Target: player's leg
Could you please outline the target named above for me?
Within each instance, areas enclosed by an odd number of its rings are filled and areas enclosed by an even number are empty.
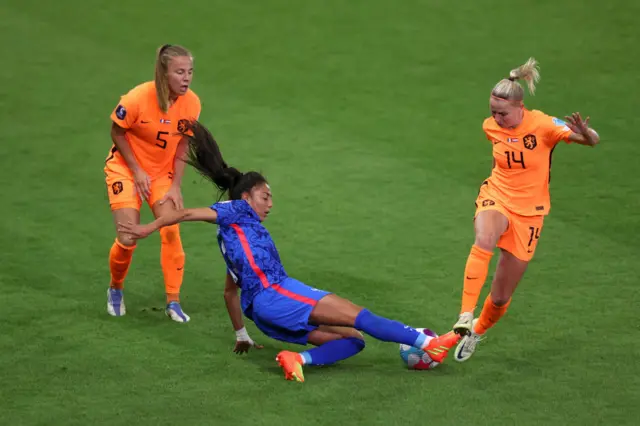
[[[458,336],[451,332],[450,336],[456,340],[449,342],[445,336],[427,342],[426,335],[400,323],[377,316],[343,298],[309,286],[289,277],[282,283],[272,285],[254,297],[252,316],[255,324],[265,333],[276,339],[301,344],[308,344],[310,338],[316,338],[315,343],[322,343],[325,333],[336,332],[340,328],[319,327],[326,326],[333,326],[359,329],[381,340],[409,344],[428,351],[434,351],[434,360],[442,361],[446,356],[448,351],[457,341]],[[276,358],[283,369],[288,379],[301,381],[303,358],[297,354],[284,351]],[[344,347],[343,356],[356,354],[360,349],[360,342],[351,341],[337,344]]]
[[[139,211],[141,203],[135,191],[135,185],[126,166],[112,158],[105,167],[107,190],[111,209],[116,230],[116,238],[109,252],[110,283],[108,291],[107,310],[111,316],[123,316],[126,312],[123,295],[124,281],[130,266],[136,243],[128,234],[117,232],[117,222],[127,223],[128,222],[139,223]]]
[[[506,313],[511,297],[524,274],[534,254],[543,224],[544,216],[526,217],[513,215],[511,228],[498,243],[501,253],[492,284],[491,292],[485,302],[482,312],[474,329],[475,334],[482,335],[490,328]]]
[[[256,326],[267,336],[281,341],[303,345],[310,343],[319,347],[301,353],[290,351],[282,351],[277,355],[276,360],[283,370],[286,380],[304,381],[302,365],[331,364],[354,355],[364,347],[362,336],[358,331],[352,328],[320,326],[309,324],[310,314],[317,302],[329,293],[310,287],[292,278],[287,278],[284,282],[270,286],[256,295],[252,303],[251,318]]]
[[[374,336],[385,340],[414,345],[422,349],[428,346],[428,350],[436,348],[426,344],[426,336],[403,324],[379,317],[345,299],[304,284],[292,278],[288,278],[281,283],[272,285],[260,292],[254,299],[252,305],[252,318],[257,327],[270,337],[280,340],[304,345],[308,343],[321,344],[318,350],[310,351],[310,362],[320,364],[332,363],[358,353],[365,346],[361,336],[354,328],[358,328]],[[303,356],[294,352],[283,351],[275,358],[283,369],[287,380],[303,381],[302,366],[306,360]],[[435,356],[443,359],[446,355],[446,351],[442,348]]]
[[[307,341],[317,347],[306,351],[300,354],[304,360],[304,365],[329,365],[356,355],[365,348],[365,343],[363,335],[356,328],[346,327],[328,326],[322,325],[310,333]]]
[[[379,340],[404,344],[416,347],[427,351],[432,354],[435,361],[442,362],[451,348],[458,342],[459,338],[455,333],[449,333],[434,339],[428,340],[426,335],[402,323],[376,315],[366,309],[354,304],[350,301],[330,293],[317,302],[309,318],[311,324],[352,327],[364,332]]]
[[[507,229],[509,225],[509,220],[504,211],[498,209],[496,204],[491,200],[479,199],[479,211],[474,221],[475,233],[475,240],[465,265],[463,291],[462,300],[459,319],[453,327],[454,331],[460,334],[468,334],[471,329],[471,323],[473,319],[473,313],[477,304],[480,293],[488,274],[490,262],[495,248],[501,236]]]
[[[475,351],[477,344],[488,329],[495,325],[506,312],[515,289],[523,276],[534,254],[543,224],[543,216],[525,217],[512,215],[510,228],[498,242],[501,252],[489,296],[486,299],[480,317],[473,322],[473,331],[462,339],[455,352],[455,359],[460,362],[465,361],[471,357]]]
[[[191,319],[182,309],[180,302],[180,291],[184,277],[185,255],[182,244],[179,229],[179,224],[160,228],[161,250],[160,257],[165,286],[166,299],[167,301],[166,313],[168,317],[177,322],[183,323],[187,322]],[[173,202],[159,203],[166,193],[172,183],[168,179],[164,181],[160,180],[153,181],[151,187],[151,197],[150,201],[153,213],[156,218],[161,216],[175,209]]]
[[[463,362],[469,359],[474,353],[478,344],[487,330],[495,325],[506,312],[511,301],[511,297],[527,268],[529,262],[519,259],[509,252],[502,248],[495,275],[492,283],[491,292],[485,300],[483,308],[479,318],[473,320],[473,325],[472,332],[463,338],[456,349],[454,357],[456,361]]]
[[[399,322],[375,315],[370,311],[334,294],[329,294],[318,301],[310,315],[309,320],[312,324],[335,326],[351,327],[364,332],[379,340],[400,343],[418,347],[426,340],[424,334]]]
[[[134,240],[128,235],[116,231],[116,238],[110,250],[109,255],[110,281],[108,292],[107,309],[108,313],[113,316],[122,316],[126,314],[126,309],[123,296],[124,282],[129,269],[136,244]],[[122,208],[112,211],[114,222],[117,226],[118,222],[125,223],[130,222],[139,223],[139,211],[133,208]]]
[[[322,345],[330,341],[346,338],[351,338],[364,341],[364,337],[361,332],[352,327],[333,326],[321,325],[310,333],[308,339],[308,343],[318,346]]]
[[[476,334],[482,335],[490,328],[494,326],[505,313],[510,303],[512,295],[524,274],[528,266],[528,261],[522,260],[502,248],[495,275],[493,280],[490,294],[486,298],[482,311],[477,323],[473,329]]]
[[[357,330],[347,327],[321,326],[309,333],[307,341],[317,347],[299,353],[290,351],[282,351],[277,355],[276,359],[285,372],[285,377],[289,380],[304,381],[304,377],[302,369],[303,365],[330,365],[351,357],[357,354],[363,350],[365,346],[364,338]]]

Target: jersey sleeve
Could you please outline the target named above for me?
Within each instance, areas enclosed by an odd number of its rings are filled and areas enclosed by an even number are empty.
[[[246,207],[248,207],[246,201],[240,200],[228,201],[218,202],[212,205],[210,208],[216,211],[217,215],[216,223],[221,226],[227,226],[239,222],[241,218],[246,217]]]
[[[138,119],[139,111],[139,102],[136,96],[131,93],[122,96],[119,103],[113,111],[111,115],[111,120],[119,126],[125,129],[130,129]]]
[[[547,143],[554,147],[558,142],[563,141],[570,143],[569,138],[572,132],[566,125],[564,121],[555,117],[546,116],[544,122]]]

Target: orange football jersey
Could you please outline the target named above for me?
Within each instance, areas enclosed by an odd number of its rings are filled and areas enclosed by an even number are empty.
[[[535,110],[530,111],[525,109],[522,123],[516,129],[507,129],[499,127],[492,116],[483,122],[483,129],[489,141],[493,142],[493,157],[496,163],[491,175],[486,182],[489,195],[512,212],[524,216],[547,215],[550,209],[549,183],[552,153],[557,143],[563,140],[567,142],[572,132],[563,121]]]
[[[111,119],[119,126],[127,130],[125,136],[139,164],[152,179],[173,170],[173,166],[178,144],[182,137],[179,132],[183,130],[186,120],[197,120],[200,114],[201,106],[198,96],[190,90],[184,95],[178,97],[175,103],[170,106],[168,112],[164,113],[159,106],[156,93],[155,82],[151,81],[138,85],[122,97],[118,105],[111,114]],[[113,145],[109,157],[113,156],[125,163],[123,158]]]

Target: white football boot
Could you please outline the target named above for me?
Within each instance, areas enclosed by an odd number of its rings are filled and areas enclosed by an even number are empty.
[[[458,344],[454,353],[454,359],[459,362],[463,362],[469,359],[474,353],[476,349],[477,344],[482,340],[482,336],[474,332],[473,329],[477,323],[478,319],[474,319],[472,322],[472,327],[469,334],[464,336]]]
[[[465,312],[460,314],[459,318],[456,324],[454,324],[453,329],[454,332],[462,336],[468,335],[472,332],[473,312]]]

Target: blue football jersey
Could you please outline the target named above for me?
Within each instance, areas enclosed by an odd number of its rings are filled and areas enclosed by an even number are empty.
[[[217,238],[221,253],[226,263],[228,272],[241,290],[241,303],[243,312],[250,317],[249,309],[255,296],[269,285],[281,283],[288,277],[281,262],[279,254],[269,233],[262,224],[257,214],[245,200],[232,200],[214,204],[210,207],[217,212],[218,217],[216,222],[218,226]]]

